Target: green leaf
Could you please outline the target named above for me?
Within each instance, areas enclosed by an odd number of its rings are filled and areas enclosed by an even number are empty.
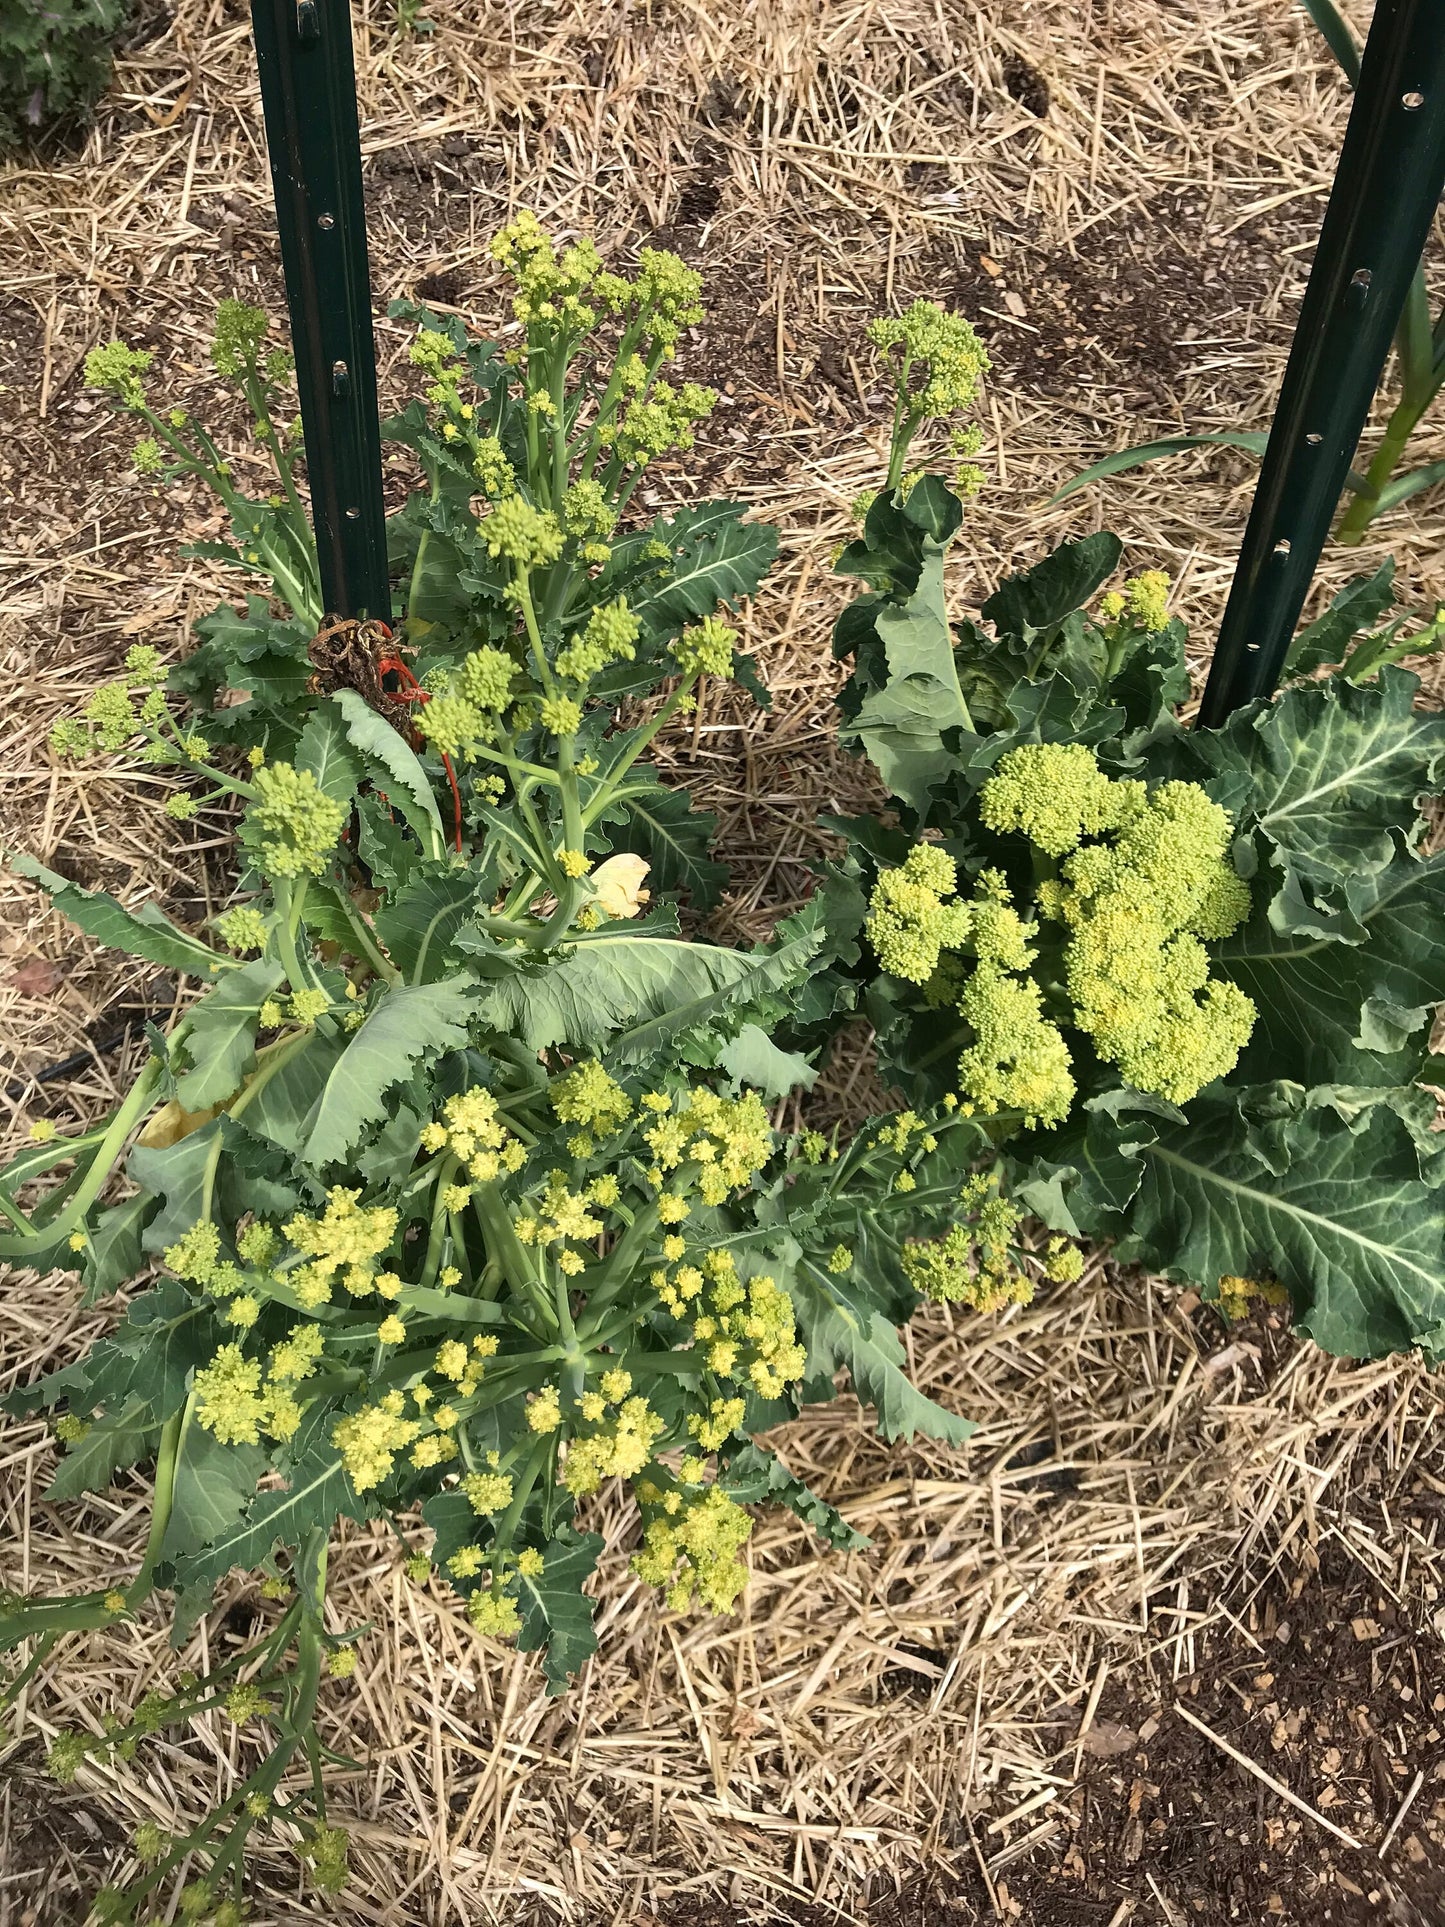
[[[659,1026],[650,1043],[700,1020],[759,980],[760,966],[755,955],[643,931],[606,930],[538,966],[482,985],[476,1013],[482,1022],[519,1039],[529,1051],[565,1044],[599,1050],[619,1032],[651,1022]]]
[[[1434,1005],[1445,998],[1445,854],[1424,861],[1401,855],[1384,871],[1363,872],[1344,886],[1350,928],[1363,933],[1359,942],[1341,942],[1306,931],[1279,930],[1261,905],[1244,928],[1214,950],[1217,967],[1255,999],[1259,1014],[1239,1072],[1246,1082],[1282,1078],[1307,1085],[1376,1082],[1363,1050],[1396,1049],[1426,1022]],[[1367,1039],[1373,1007],[1387,1004],[1395,1013],[1396,1043],[1387,1043],[1377,1024]]]
[[[1394,602],[1393,580],[1395,564],[1388,556],[1373,576],[1357,576],[1336,593],[1325,612],[1297,635],[1286,657],[1285,674],[1305,677],[1327,664],[1342,663],[1350,641],[1358,633],[1371,627]]]
[[[20,1415],[47,1408],[64,1398],[79,1415],[101,1408],[113,1415],[136,1403],[148,1408],[151,1424],[159,1425],[183,1404],[191,1371],[215,1353],[216,1327],[211,1305],[194,1299],[175,1279],[163,1278],[155,1287],[133,1299],[115,1332],[94,1344],[82,1359],[6,1396],[3,1409]]]
[[[778,531],[767,523],[742,521],[743,506],[719,501],[685,512],[658,526],[654,533],[676,552],[672,568],[653,588],[644,588],[632,598],[632,610],[650,634],[675,633],[689,622],[714,612],[721,601],[732,605],[755,592],[777,555]]]
[[[353,748],[370,762],[381,766],[382,776],[372,775],[385,788],[389,801],[401,812],[423,845],[435,859],[442,856],[446,845],[441,814],[432,787],[419,758],[400,734],[354,690],[342,689],[329,698],[344,719],[345,732]]]
[[[150,901],[131,912],[106,893],[80,889],[22,852],[7,858],[9,868],[16,874],[38,883],[50,896],[56,908],[87,934],[109,947],[177,971],[208,979],[219,969],[235,968],[233,962],[180,930]]]
[[[859,1398],[875,1407],[879,1432],[889,1441],[921,1435],[956,1444],[965,1441],[977,1427],[971,1421],[950,1413],[915,1388],[907,1374],[907,1356],[895,1327],[883,1317],[846,1306],[833,1288],[833,1280],[819,1263],[801,1256],[788,1286],[808,1352],[808,1378],[846,1368]]]
[[[368,1494],[357,1494],[337,1454],[328,1446],[311,1449],[293,1469],[287,1487],[257,1493],[242,1515],[199,1550],[179,1555],[174,1562],[176,1587],[190,1589],[213,1584],[235,1566],[251,1571],[268,1558],[278,1542],[294,1549],[311,1527],[329,1530],[340,1516],[361,1520],[375,1516],[377,1504]]]
[[[297,1049],[248,1102],[244,1115],[247,1130],[289,1152],[298,1152],[305,1138],[307,1118],[326,1086],[328,1078],[346,1048],[346,1040],[333,1023],[326,1019],[312,1034],[307,1044]]]
[[[1377,515],[1398,506],[1418,493],[1445,482],[1445,461],[1436,461],[1391,478],[1380,491],[1373,514]]]
[[[852,1527],[835,1507],[818,1496],[804,1482],[793,1476],[778,1455],[750,1443],[731,1455],[720,1472],[719,1485],[738,1504],[776,1503],[787,1507],[834,1549],[845,1551],[866,1549],[872,1541]]]
[[[232,1221],[248,1209],[272,1218],[294,1208],[298,1197],[285,1158],[269,1144],[254,1137],[224,1112],[169,1147],[134,1146],[127,1161],[127,1174],[162,1205],[146,1225],[141,1244],[146,1252],[161,1252],[193,1224],[211,1212],[222,1221]]]
[[[840,727],[841,740],[854,742],[877,768],[889,790],[922,814],[927,811],[931,789],[948,774],[954,759],[942,741],[945,730],[971,731],[971,720],[959,685],[953,639],[944,601],[943,548],[925,536],[917,589],[902,603],[880,603],[873,611],[873,625],[883,646],[887,678],[885,685],[863,695],[854,713]]]
[[[1360,74],[1360,56],[1353,34],[1330,0],[1303,0],[1304,5],[1352,87],[1358,86]]]
[[[385,1093],[408,1076],[423,1055],[465,1045],[476,992],[469,979],[455,978],[432,984],[399,986],[386,993],[334,1062],[304,1124],[301,1156],[315,1168],[341,1160],[360,1142],[370,1126],[386,1117]]]
[[[593,1571],[604,1544],[600,1536],[564,1528],[546,1544],[544,1570],[533,1577],[518,1576],[518,1602],[523,1624],[516,1643],[522,1652],[545,1648],[543,1666],[551,1696],[566,1691],[569,1676],[578,1672],[598,1646],[593,1623],[593,1603],[581,1590]]]
[[[199,1552],[237,1524],[256,1492],[258,1482],[268,1463],[265,1448],[245,1444],[225,1445],[194,1421],[185,1427],[176,1466],[170,1516],[160,1550],[160,1558],[168,1563]]]
[[[143,1193],[103,1211],[88,1231],[83,1273],[84,1301],[88,1306],[133,1279],[143,1263],[142,1234],[154,1201],[150,1197]]]
[[[1373,682],[1357,687],[1337,679],[1285,691],[1277,700],[1236,712],[1221,729],[1183,732],[1168,747],[1180,774],[1218,781],[1217,793],[1228,808],[1249,813],[1275,848],[1280,866],[1316,888],[1342,885],[1365,872],[1384,869],[1394,857],[1397,836],[1412,842],[1421,828],[1417,797],[1436,788],[1445,758],[1445,718],[1413,708],[1418,678],[1389,666]]]
[[[1420,1181],[1418,1156],[1408,1128],[1385,1106],[1372,1107],[1353,1125],[1324,1107],[1267,1120],[1248,1116],[1227,1094],[1195,1101],[1187,1124],[1152,1132],[1141,1119],[1139,1143],[1127,1144],[1114,1122],[1096,1117],[1090,1134],[1138,1163],[1139,1188],[1119,1220],[1118,1255],[1210,1289],[1224,1276],[1272,1276],[1289,1289],[1299,1326],[1328,1352],[1363,1359],[1422,1345],[1435,1354],[1445,1351],[1445,1191]]]
[[[811,1089],[819,1073],[803,1056],[780,1049],[760,1026],[748,1023],[721,1050],[718,1061],[734,1082],[753,1085],[770,1099],[779,1099],[795,1088]]]
[[[261,1004],[282,981],[285,967],[278,961],[262,957],[227,974],[206,997],[188,1012],[186,1049],[193,1067],[177,1080],[176,1096],[185,1111],[202,1112],[235,1094],[255,1060],[254,1041]]]
[[[374,917],[375,930],[395,965],[409,981],[426,982],[444,976],[457,962],[452,939],[477,906],[477,876],[472,870],[419,865],[400,888],[389,895]]]
[[[1049,507],[1062,501],[1098,480],[1142,466],[1150,462],[1203,446],[1239,447],[1262,457],[1268,441],[1268,433],[1259,431],[1222,431],[1167,437],[1115,452],[1090,465],[1056,491],[1049,501]]]
[[[351,748],[344,713],[334,702],[319,707],[307,721],[296,748],[294,763],[298,770],[312,774],[320,790],[335,801],[349,805],[355,797],[362,773],[361,761]]]
[[[153,1455],[161,1428],[145,1399],[129,1400],[123,1411],[97,1419],[82,1438],[62,1458],[43,1496],[56,1501],[75,1499],[85,1492],[105,1492],[112,1484],[116,1471],[137,1464]]]
[[[1078,540],[1064,542],[1034,566],[1005,580],[982,606],[981,615],[1004,635],[1025,639],[1062,621],[1064,617],[1082,608],[1117,568],[1123,545],[1118,538],[1105,530]]]

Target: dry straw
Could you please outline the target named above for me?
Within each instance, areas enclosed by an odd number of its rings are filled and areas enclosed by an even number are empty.
[[[887,416],[858,336],[866,315],[923,293],[963,306],[989,331],[996,367],[983,415],[991,482],[972,516],[955,580],[961,607],[1010,565],[1108,516],[1136,565],[1167,568],[1201,639],[1217,619],[1247,501],[1249,470],[1231,455],[1153,469],[1051,511],[1051,488],[1105,449],[1179,429],[1259,425],[1277,379],[1348,100],[1305,22],[1277,0],[1034,0],[753,0],[431,0],[408,38],[381,0],[354,8],[378,302],[415,291],[487,328],[499,320],[486,237],[520,203],[624,248],[660,233],[705,270],[717,317],[691,355],[729,388],[702,453],[706,487],[735,493],[782,528],[782,565],[745,620],[775,702],[767,715],[716,693],[665,750],[669,772],[715,812],[738,880],[717,927],[754,935],[807,890],[818,812],[866,805],[867,782],[831,745],[830,559],[855,491],[876,481]],[[1016,1853],[1048,1845],[1106,1683],[1187,1675],[1205,1631],[1335,1539],[1411,1611],[1442,1578],[1438,1551],[1396,1523],[1391,1494],[1438,1455],[1435,1391],[1412,1364],[1354,1367],[1299,1350],[1265,1384],[1255,1360],[1160,1286],[1093,1264],[1077,1288],[997,1322],[932,1315],[910,1337],[926,1389],[981,1421],[967,1451],[883,1447],[848,1399],[787,1429],[783,1450],[875,1543],[866,1554],[826,1556],[789,1520],[763,1521],[741,1614],[720,1624],[667,1616],[626,1571],[628,1521],[602,1503],[601,1652],[567,1702],[544,1701],[535,1665],[474,1638],[451,1600],[408,1587],[389,1539],[353,1532],[336,1562],[335,1625],[372,1622],[355,1679],[328,1689],[331,1741],[361,1765],[336,1781],[359,1875],[341,1909],[354,1922],[685,1919],[711,1902],[778,1919],[810,1900],[842,1922],[926,1869],[995,1881]],[[57,770],[44,734],[137,635],[175,652],[229,584],[176,548],[219,527],[210,502],[180,492],[155,500],[126,471],[126,435],[79,387],[83,352],[118,328],[156,353],[156,388],[215,419],[223,406],[205,362],[207,311],[222,294],[277,297],[277,266],[244,9],[206,0],[165,25],[149,6],[84,148],[0,173],[0,682],[4,843],[197,923],[225,894],[226,823],[166,824],[153,775],[116,765]],[[56,1789],[38,1770],[46,1734],[129,1704],[173,1664],[159,1618],[74,1641],[27,1691],[0,1792],[0,1920],[72,1920],[140,1819],[186,1823],[231,1782],[241,1756],[228,1729],[153,1747],[130,1769]],[[147,989],[11,883],[0,882],[7,1123],[86,1117],[112,1101],[134,1058],[97,1042]],[[34,1425],[11,1425],[3,1442],[4,1581],[30,1587],[88,1586],[123,1566],[147,1498],[134,1480],[85,1508],[44,1503],[49,1448]],[[74,1356],[110,1314],[77,1309],[73,1282],[19,1275],[5,1281],[4,1377],[14,1383]],[[1439,507],[1425,496],[1374,532],[1379,546],[1327,560],[1327,586],[1393,547],[1412,596],[1445,593]],[[257,1919],[301,1920],[295,1866],[280,1852],[258,1863]],[[247,1628],[255,1594],[238,1579],[197,1647],[215,1653]],[[855,1110],[873,1087],[855,1047],[830,1072],[829,1102]],[[402,393],[404,331],[381,325],[383,391]],[[78,1073],[43,1085],[35,1073],[75,1051],[91,1053]],[[695,485],[679,468],[652,480],[657,504]]]

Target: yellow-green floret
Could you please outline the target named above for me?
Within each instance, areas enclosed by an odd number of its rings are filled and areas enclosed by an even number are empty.
[[[911,982],[925,984],[937,969],[941,952],[961,946],[969,934],[972,918],[970,909],[954,900],[957,884],[955,862],[934,844],[916,844],[900,868],[881,871],[870,898],[866,933],[884,969]]]

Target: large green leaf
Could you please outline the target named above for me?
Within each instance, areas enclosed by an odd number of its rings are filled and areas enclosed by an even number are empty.
[[[175,1470],[170,1516],[160,1550],[161,1559],[170,1562],[198,1552],[234,1526],[253,1499],[268,1457],[263,1447],[243,1444],[223,1445],[213,1434],[192,1421],[184,1430]]]
[[[551,1695],[566,1691],[570,1675],[577,1673],[598,1646],[593,1623],[593,1603],[581,1589],[595,1568],[604,1543],[600,1536],[564,1528],[546,1544],[543,1572],[518,1579],[518,1602],[523,1623],[516,1643],[522,1652],[545,1648],[543,1666]]]
[[[1402,855],[1384,871],[1365,872],[1345,885],[1345,900],[1351,928],[1364,932],[1360,943],[1345,943],[1303,931],[1281,931],[1260,905],[1247,925],[1215,950],[1216,965],[1254,998],[1259,1014],[1240,1072],[1247,1082],[1281,1078],[1306,1084],[1374,1082],[1364,1051],[1392,1048],[1380,1023],[1380,1006],[1391,1006],[1402,1038],[1423,1027],[1434,1005],[1445,999],[1445,863],[1444,854],[1425,861]]]
[[[84,1436],[64,1454],[45,1492],[45,1498],[57,1501],[74,1499],[87,1492],[104,1492],[111,1486],[116,1472],[151,1457],[160,1434],[160,1424],[143,1398],[132,1398],[118,1413],[108,1413],[91,1424]]]
[[[649,633],[672,633],[687,623],[714,612],[720,602],[734,604],[755,592],[777,555],[778,531],[766,523],[741,521],[742,508],[727,502],[705,504],[701,510],[684,511],[656,532],[676,551],[671,571],[657,580],[657,586],[634,595],[631,608]]]
[[[735,1082],[752,1085],[770,1099],[779,1099],[796,1088],[811,1089],[819,1074],[806,1057],[780,1049],[764,1029],[755,1024],[745,1024],[734,1038],[726,1043],[719,1054],[718,1063]]]
[[[971,730],[971,721],[961,692],[944,598],[942,546],[925,537],[917,589],[901,603],[882,603],[873,610],[873,625],[883,646],[887,683],[863,695],[854,712],[840,727],[841,739],[854,742],[876,767],[890,791],[922,814],[927,811],[931,789],[948,774],[954,758],[941,739],[947,730]]]
[[[338,802],[351,804],[361,779],[361,761],[350,745],[346,717],[334,702],[321,705],[308,720],[301,734],[294,757],[295,768],[312,775],[321,791]]]
[[[433,984],[396,986],[383,997],[335,1061],[306,1118],[301,1153],[315,1168],[343,1159],[386,1114],[385,1093],[409,1076],[414,1065],[426,1054],[464,1046],[476,992],[469,979],[455,978]]]
[[[1005,635],[1020,638],[1053,627],[1071,613],[1082,608],[1117,567],[1123,547],[1118,537],[1107,531],[1099,531],[1081,539],[1063,543],[1031,568],[1006,579],[982,605],[981,615]]]
[[[787,1284],[808,1351],[808,1378],[846,1368],[859,1399],[874,1406],[880,1433],[889,1440],[920,1435],[960,1444],[977,1428],[971,1421],[947,1411],[915,1388],[907,1374],[907,1355],[894,1326],[884,1317],[845,1305],[833,1287],[834,1282],[821,1264],[801,1255]]]
[[[763,974],[757,954],[689,942],[674,936],[611,927],[532,969],[521,970],[481,986],[477,1013],[484,1023],[519,1039],[529,1051],[562,1044],[598,1050],[625,1030],[656,1022],[659,1038],[703,1020],[732,998],[742,996]]]
[[[84,932],[112,948],[174,970],[208,979],[219,970],[237,967],[231,960],[181,931],[150,901],[129,912],[107,893],[83,890],[23,853],[7,857],[8,866],[16,874],[38,883],[49,895],[57,909]]]
[[[285,976],[284,966],[278,961],[262,957],[229,974],[187,1014],[188,1033],[186,1047],[193,1068],[178,1078],[175,1095],[184,1109],[195,1114],[224,1101],[237,1091],[254,1061],[254,1043],[260,1006]]]
[[[368,760],[381,766],[381,774],[371,773],[386,789],[389,801],[402,813],[432,857],[441,857],[445,844],[442,819],[431,784],[418,757],[401,735],[354,690],[345,689],[335,692],[330,700],[341,714],[349,743]]]
[[[1445,752],[1445,717],[1413,708],[1418,678],[1387,666],[1375,682],[1357,687],[1336,679],[1286,691],[1277,700],[1236,713],[1220,730],[1182,732],[1170,751],[1186,765],[1178,772],[1216,779],[1222,802],[1253,817],[1293,873],[1315,888],[1340,885],[1366,871],[1383,869],[1393,858],[1398,834],[1413,839],[1419,828],[1418,796],[1437,787]]]
[[[393,962],[409,981],[424,982],[445,976],[456,964],[453,938],[477,906],[477,876],[470,870],[428,865],[416,868],[401,887],[390,894],[375,915],[375,929]]]
[[[1090,1134],[1103,1160],[1134,1158],[1139,1189],[1113,1220],[1122,1260],[1143,1262],[1175,1278],[1212,1288],[1222,1276],[1273,1276],[1289,1290],[1299,1326],[1331,1354],[1374,1357],[1420,1345],[1433,1355],[1445,1354],[1445,1191],[1420,1181],[1417,1151],[1406,1126],[1387,1106],[1372,1106],[1351,1124],[1326,1107],[1270,1118],[1250,1117],[1226,1094],[1194,1103],[1187,1123],[1153,1131],[1143,1118],[1132,1146],[1117,1123],[1096,1116]]]
[[[200,1549],[178,1556],[174,1562],[177,1588],[194,1589],[213,1584],[234,1566],[250,1571],[262,1563],[278,1542],[294,1548],[312,1527],[329,1530],[339,1516],[360,1519],[373,1517],[378,1507],[368,1494],[357,1494],[336,1452],[328,1446],[317,1446],[294,1467],[287,1487],[257,1493],[243,1513]]]
[[[272,1147],[253,1138],[225,1113],[167,1146],[134,1146],[127,1161],[127,1174],[161,1205],[148,1221],[142,1239],[144,1251],[155,1253],[175,1242],[186,1229],[209,1214],[231,1220],[249,1208],[267,1216],[294,1207],[296,1191],[287,1181],[284,1161]]]

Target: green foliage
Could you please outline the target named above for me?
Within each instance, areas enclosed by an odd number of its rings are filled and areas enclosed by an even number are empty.
[[[1337,670],[1235,714],[1219,730],[1181,729],[1171,713],[1187,692],[1181,625],[1168,620],[1160,577],[1097,597],[1120,552],[1108,535],[1065,546],[983,603],[994,638],[967,622],[952,624],[951,652],[969,723],[950,729],[937,691],[948,681],[936,638],[944,604],[937,541],[909,536],[926,483],[907,496],[879,497],[839,567],[869,584],[838,622],[837,649],[854,660],[842,732],[872,759],[896,796],[903,834],[864,822],[844,825],[870,886],[868,1010],[887,1072],[914,1105],[950,1101],[979,1117],[1014,1194],[1060,1230],[1116,1240],[1119,1255],[1216,1293],[1222,1279],[1262,1278],[1289,1291],[1298,1324],[1326,1348],[1361,1356],[1414,1347],[1441,1356],[1445,1221],[1431,1021],[1445,994],[1445,865],[1426,848],[1428,804],[1445,783],[1445,721],[1416,705],[1417,679],[1394,663],[1437,644],[1436,629],[1371,628],[1390,608],[1390,567],[1350,585],[1296,645],[1294,676]],[[896,657],[887,640],[925,594],[934,613],[931,691],[940,726],[926,735],[926,703],[907,757],[883,720],[902,713],[917,662]],[[927,496],[933,526],[955,528],[960,515]]]
[[[56,123],[88,111],[109,82],[112,60],[111,43],[129,14],[128,0],[30,0],[5,0],[0,7],[0,149],[17,144]]]
[[[560,1691],[597,1646],[588,1588],[602,1545],[586,1518],[603,1483],[620,1480],[641,1521],[631,1570],[676,1609],[730,1610],[745,1580],[751,1504],[787,1504],[832,1547],[857,1547],[860,1535],[752,1438],[847,1381],[887,1439],[964,1440],[970,1425],[911,1385],[900,1327],[940,1276],[954,1301],[997,1307],[1065,1274],[999,1189],[988,1133],[942,1104],[828,1139],[792,1120],[828,1030],[854,1007],[865,901],[856,864],[832,867],[765,943],[725,946],[688,935],[675,895],[709,908],[726,882],[703,818],[644,759],[656,731],[693,702],[703,675],[753,678],[725,614],[759,585],[777,538],[730,503],[702,503],[638,526],[628,506],[650,461],[689,444],[711,394],[665,377],[673,347],[700,314],[696,277],[673,257],[643,249],[633,278],[607,273],[588,242],[560,249],[525,215],[496,240],[526,343],[505,354],[425,315],[413,354],[428,387],[393,427],[426,476],[390,531],[406,615],[398,636],[339,632],[340,668],[318,638],[314,559],[294,491],[295,441],[271,425],[284,376],[255,309],[223,307],[212,360],[245,390],[281,483],[276,502],[245,501],[203,430],[149,405],[146,355],[110,343],[89,374],[230,507],[239,557],[277,593],[207,619],[196,653],[171,671],[141,645],[55,743],[182,770],[237,829],[236,898],[199,934],[74,886],[26,858],[14,865],[99,940],[200,981],[116,1110],[83,1135],[45,1134],[0,1175],[0,1259],[75,1265],[91,1298],[155,1277],[83,1356],[10,1400],[14,1413],[60,1408],[56,1498],[103,1490],[125,1467],[153,1467],[151,1529],[113,1592],[3,1603],[0,1648],[95,1627],[162,1591],[182,1640],[233,1567],[262,1575],[262,1629],[248,1649],[117,1728],[60,1738],[52,1764],[64,1776],[90,1754],[124,1764],[159,1727],[220,1705],[269,1729],[261,1766],[197,1829],[154,1855],[113,1904],[121,1919],[159,1900],[166,1875],[197,1851],[219,1883],[237,1881],[247,1836],[294,1757],[322,1758],[314,1717],[321,1670],[347,1668],[324,1619],[327,1547],[338,1520],[380,1518],[430,1548],[407,1559],[413,1584],[437,1583],[484,1641],[515,1640]],[[878,602],[881,671],[916,681],[932,707],[931,771],[951,780],[930,677],[951,694],[949,738],[968,724],[937,602],[952,498],[928,482],[886,527],[919,609]],[[978,374],[967,332],[915,313],[897,372],[905,441]],[[340,1881],[345,1839],[293,1779],[282,1822],[321,1881]],[[621,703],[660,697],[622,727]],[[131,1194],[100,1203],[122,1171]]]

